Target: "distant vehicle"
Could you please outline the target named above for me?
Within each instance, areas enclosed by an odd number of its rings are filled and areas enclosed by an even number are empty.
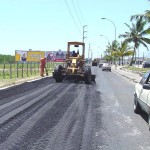
[[[144,111],[148,114],[148,119],[149,131],[150,129],[150,71],[147,72],[147,74],[146,72],[140,82],[135,85],[134,100],[134,112],[136,113],[140,113],[142,109]]]
[[[102,68],[103,64],[104,63],[99,63],[99,67]]]
[[[142,68],[150,68],[150,62],[148,61],[144,61],[142,64]]]
[[[103,63],[102,67],[102,71],[106,70],[111,71],[111,65],[108,63]]]
[[[97,60],[95,58],[92,62],[92,66],[97,66],[98,64]]]

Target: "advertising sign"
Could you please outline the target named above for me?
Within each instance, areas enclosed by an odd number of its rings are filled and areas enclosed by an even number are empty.
[[[41,58],[44,58],[45,56],[45,52],[43,51],[29,51],[28,50],[27,55],[26,61],[35,62],[39,62]]]
[[[39,62],[41,58],[47,57],[45,58],[47,58],[47,62],[64,62],[64,61],[66,57],[66,51],[60,51],[62,50],[54,51],[30,51],[20,50],[16,50],[15,53],[15,61],[30,62]]]
[[[52,62],[50,61],[55,62],[64,62],[64,61],[66,57],[66,51],[63,51],[59,50],[57,51],[47,51],[45,54],[46,57],[48,62]]]
[[[26,61],[27,55],[27,51],[23,50],[16,50],[15,53],[15,61]]]

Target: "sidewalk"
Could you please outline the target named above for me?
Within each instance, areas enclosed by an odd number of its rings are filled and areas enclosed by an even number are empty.
[[[116,69],[114,65],[112,65],[112,70],[117,73],[121,74],[123,76],[131,80],[136,83],[140,82],[140,81],[142,77],[140,76],[141,75],[128,70],[122,69],[122,66],[117,66]]]

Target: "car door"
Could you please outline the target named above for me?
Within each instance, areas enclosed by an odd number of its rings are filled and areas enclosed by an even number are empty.
[[[148,105],[147,105],[150,101],[149,97],[150,99],[149,95],[150,97],[149,93],[150,95],[150,90],[148,89],[143,89],[143,84],[149,84],[150,86],[150,73],[146,73],[148,74],[145,74],[144,78],[143,76],[143,81],[141,82],[142,84],[141,83],[142,86],[139,97],[140,101],[139,102],[142,107],[142,109],[144,109],[147,113],[148,111]]]

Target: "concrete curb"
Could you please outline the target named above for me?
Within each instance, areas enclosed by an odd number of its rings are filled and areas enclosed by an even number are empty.
[[[137,76],[137,74],[133,73],[134,72],[129,72],[130,74],[128,75],[123,73],[123,72],[127,73],[127,71],[126,71],[119,69],[111,69],[115,72],[118,73],[123,76],[129,79],[135,83],[138,83],[141,79],[142,78],[139,74],[138,80],[137,77],[134,77],[136,75]],[[131,73],[133,74],[131,77]]]

